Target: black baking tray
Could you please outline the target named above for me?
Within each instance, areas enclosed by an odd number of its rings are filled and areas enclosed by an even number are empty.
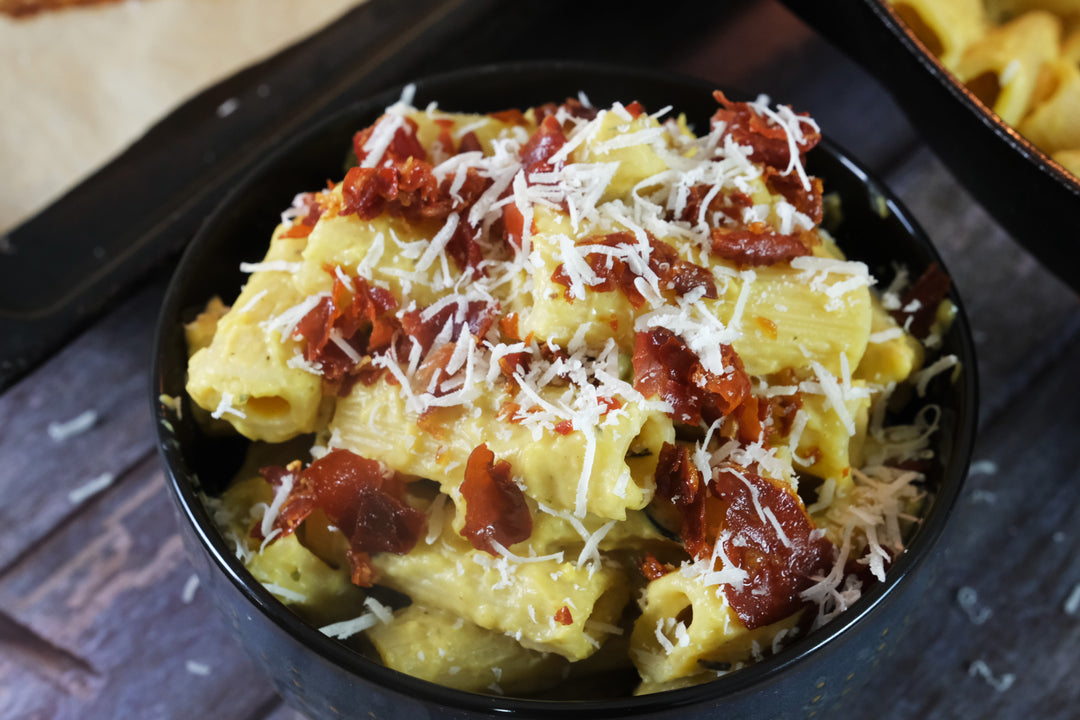
[[[817,0],[781,0],[793,12],[873,74],[888,89],[918,132],[973,197],[1021,244],[1057,276],[1080,293],[1080,275],[1073,267],[1080,252],[1080,182],[989,110],[928,51],[900,19],[887,0],[852,0],[840,3]]]

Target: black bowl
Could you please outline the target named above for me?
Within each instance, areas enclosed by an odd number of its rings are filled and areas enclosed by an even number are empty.
[[[1065,282],[1080,292],[1080,275],[1072,271],[1080,245],[1080,178],[1074,177],[990,110],[932,55],[901,20],[887,0],[858,0],[838,4],[813,0],[782,0],[791,10],[871,72],[888,89],[918,132],[958,179],[1003,228]]]
[[[250,576],[217,531],[198,493],[220,491],[240,465],[244,442],[206,436],[195,423],[184,390],[187,357],[182,328],[214,293],[232,299],[244,280],[238,263],[261,257],[280,212],[298,191],[322,186],[327,178],[341,174],[343,155],[354,131],[371,123],[401,92],[396,88],[319,122],[267,155],[210,216],[182,258],[167,293],[157,332],[152,392],[159,444],[187,547],[203,585],[227,617],[238,640],[289,703],[313,717],[473,718],[502,714],[524,717],[593,718],[638,717],[714,718],[719,711],[743,718],[794,717],[826,710],[861,682],[902,632],[907,611],[932,579],[931,560],[941,552],[935,547],[966,476],[976,425],[976,365],[969,328],[962,308],[944,340],[943,352],[957,354],[964,371],[956,383],[940,378],[931,385],[930,400],[943,407],[937,466],[929,475],[932,499],[905,552],[896,560],[885,582],[872,586],[852,608],[830,624],[759,663],[704,685],[637,698],[572,701],[548,701],[496,697],[453,690],[398,673],[326,636],[299,619]],[[417,81],[415,105],[436,101],[445,109],[484,112],[559,100],[583,90],[598,104],[637,99],[653,110],[671,104],[703,128],[716,107],[708,83],[664,74],[579,64],[542,63],[480,68]],[[908,265],[914,275],[941,257],[888,191],[827,139],[809,155],[808,166],[842,197],[844,219],[834,234],[849,256],[865,261],[878,278],[889,280],[893,261]],[[158,400],[162,393],[184,398],[181,418]]]

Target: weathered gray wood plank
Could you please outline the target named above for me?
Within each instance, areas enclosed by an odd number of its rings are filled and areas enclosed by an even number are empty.
[[[0,717],[87,718],[152,718],[207,717],[240,718],[276,702],[273,691],[226,632],[224,623],[206,595],[186,587],[193,574],[181,543],[156,454],[145,458],[105,493],[90,501],[79,515],[26,554],[0,578],[0,605],[7,617],[0,635],[7,639],[0,665],[0,687],[19,689],[0,694]]]
[[[0,397],[0,493],[6,500],[0,504],[0,527],[4,528],[0,550],[0,569],[77,513],[85,501],[68,495],[107,472],[117,478],[153,449],[149,394],[149,366],[152,329],[164,290],[160,283],[142,290],[35,372]],[[52,440],[48,431],[50,423],[66,423],[88,411],[93,411],[98,417],[91,429],[61,441]]]

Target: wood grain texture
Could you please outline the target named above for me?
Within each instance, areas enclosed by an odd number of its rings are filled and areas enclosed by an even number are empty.
[[[188,587],[192,572],[182,546],[156,454],[139,462],[49,538],[26,553],[0,577],[0,604],[7,617],[0,625],[6,651],[0,660],[0,686],[10,690],[0,695],[0,717],[85,718],[115,718],[246,717],[256,708],[276,705],[275,695],[228,636],[209,598]]]
[[[118,478],[137,461],[152,452],[154,443],[150,416],[148,367],[152,330],[164,291],[160,284],[146,288],[90,331],[77,338],[33,376],[0,395],[0,457],[4,458],[0,475],[0,494],[8,500],[0,504],[0,527],[5,528],[0,550],[0,569],[7,564],[79,512],[82,502],[69,501],[69,494],[106,472]],[[60,442],[52,440],[48,431],[50,423],[65,423],[90,410],[98,417],[91,429]]]

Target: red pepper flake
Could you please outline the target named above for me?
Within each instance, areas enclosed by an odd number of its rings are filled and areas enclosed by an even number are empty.
[[[750,381],[737,354],[730,345],[721,345],[723,362],[730,371],[721,376],[705,370],[697,356],[683,340],[666,328],[655,328],[649,331],[637,333],[633,358],[634,376],[634,388],[647,397],[657,396],[673,406],[672,417],[679,423],[696,425],[703,419],[710,423],[719,418],[728,415],[750,396]]]
[[[516,312],[512,312],[500,317],[498,321],[499,329],[505,339],[516,342],[521,340],[519,326],[519,316]]]
[[[570,610],[568,606],[564,605],[554,614],[554,620],[558,623],[564,626],[568,626],[573,624],[573,618]]]
[[[666,564],[662,563],[651,553],[646,553],[644,557],[639,563],[639,568],[646,579],[651,581],[656,580],[671,572],[674,568]]]
[[[754,316],[754,322],[766,337],[772,340],[776,340],[778,336],[778,325],[772,320],[763,316]]]
[[[773,265],[811,254],[810,246],[798,236],[780,234],[764,228],[759,229],[734,229],[714,226],[711,231],[712,252],[717,255],[743,268]]]
[[[292,491],[281,508],[274,527],[283,530],[279,537],[290,533],[316,508],[322,509],[330,520],[349,540],[348,554],[354,584],[370,585],[375,575],[370,563],[370,555],[377,552],[407,553],[413,548],[426,526],[425,514],[403,502],[405,483],[393,475],[387,476],[379,463],[343,449],[334,449],[299,473],[294,473],[295,482]],[[260,473],[273,483],[281,480],[283,468],[271,467],[262,469]]]
[[[565,436],[571,434],[574,430],[574,424],[572,420],[563,420],[555,424],[554,430],[561,435]]]
[[[466,504],[465,521],[462,533],[474,547],[494,555],[498,555],[492,543],[496,542],[507,548],[530,537],[532,530],[532,519],[524,494],[511,477],[511,465],[503,459],[496,463],[494,454],[484,443],[472,451],[466,464],[465,478],[459,489]]]

